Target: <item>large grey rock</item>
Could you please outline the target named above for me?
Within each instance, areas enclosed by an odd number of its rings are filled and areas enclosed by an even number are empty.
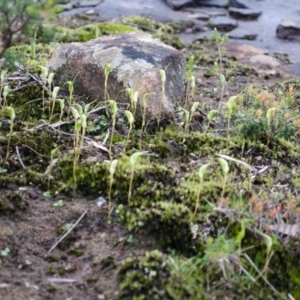
[[[300,41],[300,23],[297,23],[292,21],[286,20],[282,20],[278,26],[276,30],[276,34],[278,38],[283,39],[292,40],[296,40]]]
[[[166,116],[172,113],[177,103],[180,105],[184,98],[184,79],[185,71],[183,55],[177,50],[153,38],[148,34],[135,32],[127,34],[112,36],[107,36],[84,43],[75,43],[65,44],[60,46],[52,52],[48,65],[49,69],[55,73],[55,79],[56,85],[63,86],[65,82],[74,80],[74,95],[81,97],[87,100],[93,100],[104,101],[104,69],[107,64],[111,64],[112,69],[108,79],[108,89],[109,99],[113,99],[120,103],[130,103],[125,89],[130,87],[134,91],[138,91],[140,96],[140,103],[144,93],[149,93],[149,96],[146,108],[147,114],[147,118],[154,118]],[[162,97],[162,87],[160,73],[161,68],[166,71],[166,84],[165,95]],[[142,106],[139,102],[140,108],[136,111],[140,112]],[[67,88],[62,93],[68,94]]]

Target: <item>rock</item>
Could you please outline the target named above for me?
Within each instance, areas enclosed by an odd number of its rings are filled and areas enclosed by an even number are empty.
[[[102,3],[104,1],[102,0],[83,0],[85,1],[80,0],[79,1],[75,1],[74,6],[75,8],[84,7],[94,7]]]
[[[276,30],[276,34],[278,38],[282,39],[293,40],[299,40],[300,42],[300,23],[297,23],[292,21],[286,20],[282,20],[278,26]]]
[[[229,37],[229,38],[236,39],[254,40],[256,39],[257,35],[256,33],[253,33],[237,28],[228,33]]]
[[[217,17],[211,19],[209,25],[212,28],[216,28],[221,31],[225,31],[227,32],[232,30],[238,26],[237,21],[231,19],[226,17]]]
[[[210,18],[208,14],[202,13],[194,13],[187,16],[187,17],[191,19],[203,20],[206,21],[210,19],[208,18]]]
[[[227,15],[227,11],[226,9],[216,8],[201,8],[187,7],[189,8],[184,8],[183,11],[192,13],[193,14],[201,14],[206,15],[210,17],[225,16]],[[190,16],[189,14],[188,18]]]
[[[127,34],[103,37],[83,43],[73,43],[61,45],[52,52],[48,65],[49,70],[55,73],[54,81],[56,85],[62,86],[62,95],[68,95],[67,85],[63,85],[68,81],[74,81],[74,95],[88,101],[98,100],[103,102],[105,98],[104,95],[104,70],[106,65],[111,64],[111,71],[108,78],[108,99],[113,99],[119,103],[130,103],[125,88],[131,88],[134,92],[138,90],[140,104],[144,94],[149,93],[146,109],[146,115],[147,119],[167,116],[173,112],[176,104],[183,104],[185,88],[184,84],[185,68],[183,55],[177,50],[153,38],[148,34],[137,32]],[[166,78],[165,95],[162,97],[162,84],[160,74],[161,69],[166,71]],[[138,105],[137,118],[141,119],[142,104]]]
[[[235,18],[237,19],[254,20],[258,18],[261,14],[262,12],[257,10],[249,9],[244,9],[232,7],[231,6],[228,10],[230,16]]]
[[[253,63],[253,65],[264,66],[270,69],[274,69],[282,64],[281,63],[278,59],[277,59],[271,56],[263,54],[259,54],[251,57],[249,60],[250,63]]]
[[[175,10],[179,10],[180,9],[188,6],[193,4],[195,2],[192,0],[166,0],[167,5],[173,9]]]
[[[216,7],[227,7],[229,4],[229,0],[195,0],[194,2],[199,5],[203,6]]]
[[[237,57],[239,61],[240,60],[243,61],[247,60],[251,57],[257,55],[261,55],[266,54],[269,52],[268,51],[249,45],[237,43],[238,42],[227,42],[229,43],[225,44],[226,50],[228,55],[233,55]]]
[[[240,44],[236,42],[229,42],[225,45],[227,52],[227,54],[236,56],[240,63],[253,67],[257,68],[261,73],[272,75],[273,73],[276,74],[276,70],[282,69],[282,64],[279,60],[274,57],[267,55],[268,51],[248,45],[244,44]],[[271,68],[271,73],[270,71]]]
[[[238,8],[243,8],[245,9],[250,8],[249,5],[249,0],[230,0],[229,2],[230,6]]]

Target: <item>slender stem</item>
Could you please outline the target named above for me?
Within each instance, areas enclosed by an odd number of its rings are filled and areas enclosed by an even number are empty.
[[[131,202],[131,194],[133,179],[134,171],[134,167],[133,165],[131,172],[130,182],[128,196],[128,203],[130,206]]]

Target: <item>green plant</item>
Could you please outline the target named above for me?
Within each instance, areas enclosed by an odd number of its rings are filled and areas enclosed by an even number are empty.
[[[55,202],[54,201],[53,206],[58,207],[62,207],[64,205],[63,200],[59,200]]]
[[[67,81],[68,88],[69,92],[69,106],[70,108],[73,104],[74,106],[73,99],[74,85],[72,81]]]
[[[46,174],[48,174],[48,189],[50,188],[51,172],[51,170],[56,161],[55,160],[54,158],[59,148],[59,146],[57,147],[50,152],[50,164],[47,169],[45,173]]]
[[[143,103],[142,120],[142,125],[140,139],[140,149],[141,151],[142,139],[142,138],[146,128],[146,108],[149,94],[147,93],[143,95],[142,103]]]
[[[63,99],[57,99],[57,101],[59,104],[60,108],[60,112],[59,121],[62,121],[62,117],[64,112],[65,104],[65,100]]]
[[[109,154],[111,158],[111,153],[113,137],[115,129],[116,120],[117,110],[118,112],[117,103],[113,100],[108,100],[110,108],[112,112],[112,123],[113,121],[111,135],[110,139]]]
[[[227,43],[229,38],[227,34],[223,36],[221,36],[216,28],[215,27],[212,33],[212,39],[216,44],[218,48],[219,60],[219,62],[215,62],[214,65],[213,72],[214,74],[219,76],[220,90],[220,101],[219,110],[221,114],[222,112],[223,98],[225,91],[226,86],[227,84],[226,79],[224,74],[223,63],[223,56],[226,52],[226,48],[222,46]]]
[[[0,108],[4,106],[4,102],[2,105],[2,93],[5,81],[5,77],[7,73],[7,70],[1,70],[0,79]]]
[[[208,114],[207,115],[208,123],[204,131],[206,133],[209,128],[211,123],[219,112],[220,111],[214,110],[210,110]]]
[[[113,160],[110,164],[109,173],[110,173],[109,188],[109,193],[108,210],[108,215],[110,215],[111,211],[111,197],[112,185],[114,180],[114,176],[118,162],[118,160],[117,159]]]
[[[125,154],[126,150],[130,136],[133,126],[134,122],[134,118],[131,112],[127,110],[125,110],[124,113],[126,116],[129,123],[129,128],[125,144],[124,148],[124,152]]]
[[[133,116],[135,119],[135,117],[137,106],[138,99],[139,95],[138,91],[132,92],[134,91],[130,88],[127,88],[126,90],[131,102],[131,107]]]
[[[54,88],[52,92],[52,96],[50,100],[49,101],[49,124],[51,124],[51,121],[52,119],[55,106],[55,102],[57,101],[57,95],[60,89],[61,88],[57,86],[55,87]]]
[[[165,89],[166,79],[166,75],[165,70],[160,70],[161,84],[162,91],[161,94],[161,98],[159,110],[158,120],[157,125],[158,123],[158,127],[159,129],[161,119],[161,115],[163,107],[163,105],[165,98]]]
[[[3,89],[3,101],[4,99],[3,103],[3,107],[5,107],[7,104],[7,96],[9,95],[10,91],[10,87],[9,85],[5,85]]]
[[[31,56],[32,60],[35,60],[36,58],[36,40],[38,28],[37,27],[34,33],[30,38],[30,44]]]
[[[187,87],[186,98],[185,109],[189,109],[190,107],[190,98],[191,98],[193,102],[194,98],[195,88],[195,77],[193,76],[194,66],[195,64],[194,57],[195,56],[191,55],[188,61],[187,68]],[[190,92],[191,89],[191,94]]]
[[[1,256],[5,256],[4,257],[9,255],[11,251],[9,247],[7,247],[3,250],[1,250],[0,254],[1,252]]]
[[[79,104],[75,104],[71,109],[75,122],[74,129],[75,133],[74,138],[74,150],[73,171],[73,176],[75,187],[76,185],[76,168],[79,158],[80,154],[80,150],[83,146],[87,125],[87,119],[89,112],[89,108],[92,103],[90,103],[85,105],[84,110]]]
[[[106,106],[107,103],[108,98],[109,100],[108,90],[107,88],[108,78],[112,68],[112,65],[109,63],[105,66],[104,71],[105,78],[104,83],[104,102]]]
[[[7,145],[6,156],[4,164],[5,164],[7,160],[9,155],[9,151],[11,139],[13,133],[13,129],[15,117],[16,117],[14,108],[10,106],[6,106],[4,109],[4,113],[8,115],[10,119],[10,128],[8,140]]]
[[[227,181],[228,178],[229,168],[228,164],[226,160],[222,158],[218,158],[218,160],[221,166],[223,173],[223,177],[222,190],[221,199],[223,199]]]
[[[230,138],[230,125],[232,114],[237,111],[237,105],[236,100],[238,96],[231,96],[228,101],[225,105],[225,106],[227,110],[227,120],[228,118],[227,127],[227,137]]]
[[[195,208],[193,217],[195,218],[199,207],[200,195],[203,188],[203,184],[204,176],[208,167],[211,165],[209,163],[200,167],[198,174],[198,175],[200,179],[200,183],[198,189],[196,200]]]
[[[145,153],[143,152],[137,152],[133,154],[132,154],[130,158],[130,164],[131,168],[130,181],[128,195],[128,203],[130,206],[131,202],[132,186],[134,173],[135,167],[137,164],[140,157],[141,156]]]

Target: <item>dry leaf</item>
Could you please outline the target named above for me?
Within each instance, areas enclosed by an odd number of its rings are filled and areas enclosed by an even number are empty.
[[[299,224],[287,224],[285,225],[268,225],[270,230],[271,230],[278,233],[284,234],[290,236],[296,237],[300,235],[300,228]]]

